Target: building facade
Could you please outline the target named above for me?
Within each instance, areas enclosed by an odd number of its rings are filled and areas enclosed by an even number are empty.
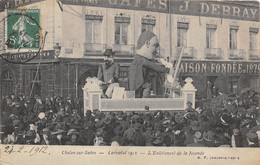
[[[90,76],[97,76],[98,65],[103,61],[103,51],[110,46],[116,53],[114,60],[120,64],[120,86],[128,88],[128,68],[135,54],[135,45],[140,34],[146,30],[152,31],[157,35],[160,42],[160,57],[173,61],[178,47],[185,47],[179,75],[180,83],[187,77],[193,77],[193,83],[197,90],[197,98],[206,98],[207,88],[214,88],[218,91],[222,91],[228,94],[234,94],[246,87],[260,87],[260,58],[259,43],[260,39],[259,6],[258,2],[245,3],[205,1],[197,2],[190,1],[148,0],[141,1],[133,0],[88,0],[84,1],[70,0],[57,1],[53,0],[40,1],[31,0],[29,1],[15,1],[9,4],[5,4],[6,9],[2,9],[1,18],[5,16],[6,10],[14,8],[40,9],[41,15],[40,22],[42,33],[48,32],[43,52],[35,59],[23,64],[12,64],[1,60],[0,74],[1,78],[1,96],[13,93],[23,93],[27,95],[35,95],[48,96],[61,95],[66,96],[70,95],[77,98],[82,98],[82,88],[85,83],[85,79]],[[156,75],[151,75],[153,84],[153,92],[157,94],[161,93],[157,87]],[[57,57],[55,50],[56,44],[61,47],[60,52]],[[5,25],[2,25],[2,38],[4,38]],[[21,54],[15,58],[21,58]]]

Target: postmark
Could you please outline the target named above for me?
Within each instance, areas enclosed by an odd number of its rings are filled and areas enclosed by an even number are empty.
[[[7,10],[6,17],[0,21],[3,24],[5,24],[4,31],[5,29],[4,46],[4,50],[0,51],[2,52],[1,57],[5,60],[12,63],[25,63],[33,59],[40,53],[42,46],[42,33],[40,23],[40,9],[18,9],[14,10]],[[28,58],[12,58],[14,57],[9,55],[13,54],[18,53],[24,53],[27,52],[31,54],[35,54],[32,56],[28,56]]]

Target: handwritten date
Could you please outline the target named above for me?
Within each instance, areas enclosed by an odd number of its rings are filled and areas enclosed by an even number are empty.
[[[21,153],[28,153],[30,157],[31,156],[38,154],[46,154],[50,155],[51,154],[47,152],[48,146],[33,147],[23,146],[6,146],[4,152],[9,154],[18,153],[18,154]]]

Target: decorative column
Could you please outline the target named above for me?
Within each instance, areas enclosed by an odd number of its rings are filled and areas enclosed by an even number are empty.
[[[189,100],[192,104],[192,107],[195,108],[195,92],[198,90],[193,86],[192,81],[193,81],[192,78],[189,77],[185,79],[186,84],[185,84],[181,90],[183,95],[184,101],[184,107],[187,108],[186,102],[187,103]]]
[[[101,80],[100,82],[96,77],[92,78],[88,77],[86,80],[86,84],[85,84],[83,89],[84,113],[84,117],[85,115],[87,110],[89,110],[93,111],[95,109],[100,109],[101,107],[101,95],[102,91],[100,87]]]

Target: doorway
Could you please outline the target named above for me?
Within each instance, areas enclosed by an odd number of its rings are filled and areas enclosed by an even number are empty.
[[[2,81],[1,86],[2,96],[8,96],[13,93],[15,93],[14,77],[13,72],[11,70],[7,70],[2,73],[2,78],[1,76]]]

